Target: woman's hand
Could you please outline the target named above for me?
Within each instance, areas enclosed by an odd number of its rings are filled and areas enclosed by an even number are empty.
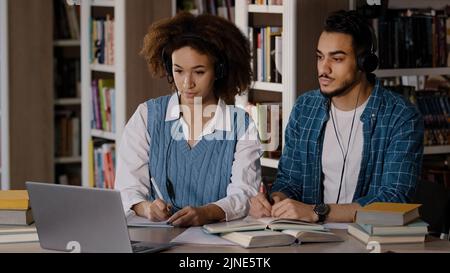
[[[139,216],[144,217],[152,221],[158,222],[159,221],[164,221],[168,219],[169,219],[170,215],[171,206],[160,199],[156,199],[158,200],[152,201],[154,202],[146,201],[139,203],[133,207],[133,209],[136,213]]]
[[[208,204],[208,205],[200,207],[191,207],[189,206],[184,208],[177,212],[169,218],[168,222],[175,226],[185,227],[192,226],[202,226],[202,225],[217,221],[221,221],[225,219],[225,213],[221,208],[216,205],[212,204]]]

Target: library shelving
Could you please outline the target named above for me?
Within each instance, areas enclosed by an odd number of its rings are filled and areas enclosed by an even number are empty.
[[[429,1],[405,0],[390,0],[387,5],[382,1],[381,9],[387,9],[382,12],[389,15],[387,11],[392,10],[410,10],[410,12],[405,14],[400,18],[391,22],[389,19],[378,19],[374,20],[374,28],[376,36],[379,38],[378,45],[378,53],[385,55],[384,67],[378,69],[374,72],[380,79],[389,78],[399,78],[407,76],[420,76],[429,77],[445,75],[450,75],[450,69],[447,57],[449,48],[446,40],[447,33],[450,28],[450,21],[446,9],[450,2],[449,0],[435,0]],[[394,39],[393,43],[399,43],[403,41],[403,37],[411,37],[414,46],[417,47],[418,38],[412,37],[413,33],[409,34],[407,26],[411,24],[415,27],[419,27],[413,22],[414,16],[420,17],[423,29],[429,27],[435,29],[423,32],[420,47],[427,47],[426,42],[433,42],[429,45],[431,51],[425,57],[421,54],[417,53],[417,48],[413,48],[413,53],[408,50],[405,54],[401,55],[400,51],[395,51],[393,47],[388,48],[391,52],[380,52],[380,48],[385,44],[390,42],[386,40],[386,31],[394,31],[396,34],[387,39]],[[450,145],[424,146],[424,155],[450,155]],[[423,59],[426,67],[408,67],[408,63],[404,64],[401,60],[411,60],[406,56],[411,54],[420,54],[418,56]],[[441,31],[445,42],[443,53],[439,51],[440,41],[438,40]],[[351,1],[351,7],[354,9],[367,4],[360,1]],[[438,29],[437,25],[438,17],[444,19],[444,29]],[[386,62],[386,55],[392,54],[390,58]],[[380,29],[386,24],[382,34]],[[386,67],[386,65],[391,66],[398,66],[394,68]],[[399,47],[404,49],[404,46]]]
[[[125,125],[140,103],[152,98],[167,94],[171,92],[165,79],[152,79],[144,60],[139,55],[143,39],[150,24],[159,19],[172,16],[174,7],[170,1],[127,0],[85,0],[81,6],[81,82],[82,158],[82,186],[113,188],[115,161],[115,151],[120,140]],[[105,30],[103,36],[99,29]],[[93,35],[97,35],[94,42]]]
[[[0,2],[0,154],[0,185],[1,190],[5,190],[9,189],[9,139],[9,134],[7,128],[9,128],[8,119],[8,69],[8,1],[6,0]]]
[[[282,125],[280,129],[283,137],[279,139],[280,145],[284,137],[284,133],[291,110],[295,102],[297,91],[297,81],[296,83],[297,67],[296,60],[297,48],[296,44],[297,40],[297,1],[289,0],[284,0],[283,5],[262,5],[250,4],[245,0],[236,0],[236,23],[243,33],[247,33],[249,38],[252,43],[253,58],[257,57],[255,48],[254,44],[259,37],[265,37],[261,34],[257,36],[251,31],[249,31],[249,27],[253,27],[250,23],[258,20],[258,16],[262,17],[270,14],[282,17],[274,19],[277,28],[282,28],[282,79],[282,83],[266,82],[255,76],[258,81],[253,82],[252,92],[257,92],[261,90],[280,93],[281,97]],[[263,167],[278,168],[278,160],[269,158],[263,158],[261,163]],[[256,67],[261,68],[264,66],[256,63],[267,59],[265,58],[260,58],[253,62],[254,72]],[[264,28],[272,26],[263,24],[259,25],[261,33],[264,32]],[[273,141],[273,136],[277,133],[272,133],[272,137],[271,141]],[[267,44],[263,40],[261,43]],[[255,74],[260,73],[258,70]],[[254,115],[254,119],[258,119]]]
[[[79,6],[69,5],[63,0],[54,0],[53,4],[54,16],[54,39],[53,43],[54,61],[54,78],[55,82],[54,87],[54,120],[55,124],[54,151],[54,179],[56,183],[60,184],[81,185],[81,85],[81,71],[80,56],[81,52],[80,45],[80,21]]]
[[[208,13],[207,14],[217,15],[222,17],[233,22],[235,21],[235,0],[213,0],[209,1],[201,0],[172,0],[172,15],[182,11],[186,11],[196,15]]]

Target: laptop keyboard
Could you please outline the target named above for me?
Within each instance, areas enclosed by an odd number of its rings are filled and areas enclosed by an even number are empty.
[[[153,248],[155,247],[141,245],[132,245],[132,251],[135,253],[146,252],[150,252],[155,249]]]
[[[143,253],[158,252],[169,248],[173,246],[173,244],[169,243],[162,244],[142,243],[143,242],[135,243],[132,242],[132,249],[133,253]]]

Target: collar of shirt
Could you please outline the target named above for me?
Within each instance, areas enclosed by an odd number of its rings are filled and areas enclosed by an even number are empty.
[[[230,106],[226,105],[224,101],[220,97],[215,111],[214,116],[206,125],[203,129],[201,134],[199,138],[211,134],[217,130],[220,131],[231,131]],[[176,120],[180,120],[182,125],[185,136],[189,136],[189,128],[186,122],[180,114],[181,110],[178,98],[178,93],[174,93],[170,99],[168,104],[165,121],[168,122]]]
[[[381,83],[379,79],[376,79],[374,87],[363,112],[360,117],[360,119],[363,123],[371,120],[371,118],[374,123],[381,103],[381,98],[383,94],[383,91]],[[324,123],[327,119],[330,105],[329,104],[329,99],[324,96],[320,94],[320,108],[322,109],[322,113],[324,118]],[[319,89],[318,92],[321,93]]]

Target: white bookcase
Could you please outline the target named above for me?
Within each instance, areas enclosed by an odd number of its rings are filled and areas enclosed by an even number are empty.
[[[9,113],[8,107],[9,105],[9,98],[8,94],[9,90],[8,59],[8,0],[0,0],[0,131],[1,129],[0,138],[1,163],[0,164],[1,190],[9,190],[9,119],[8,115]]]
[[[247,0],[236,0],[236,24],[244,34],[248,34],[249,22],[249,17],[253,14],[280,14],[282,17],[283,38],[282,49],[282,64],[283,78],[282,83],[254,82],[251,89],[263,90],[282,94],[282,138],[284,141],[284,133],[291,111],[296,99],[297,93],[297,2],[296,0],[284,0],[282,5],[256,5],[248,4]],[[263,167],[278,168],[278,160],[265,158],[262,158],[261,163]],[[247,99],[243,98],[244,102]]]
[[[90,184],[91,156],[90,143],[92,139],[99,139],[118,144],[127,121],[135,111],[138,105],[149,99],[167,94],[171,91],[165,79],[153,79],[150,74],[143,58],[139,54],[148,26],[156,20],[172,16],[173,10],[172,1],[140,0],[83,0],[81,7],[81,58],[82,80],[81,87],[82,153],[82,185],[87,188]],[[92,96],[91,83],[95,76],[99,74],[109,79],[114,79],[115,99],[115,132],[108,132],[91,128]],[[114,23],[114,65],[90,64],[90,19],[96,17],[96,13],[113,15]]]
[[[81,90],[82,109],[81,118],[82,122],[81,126],[82,130],[82,186],[89,187],[90,165],[94,163],[90,161],[91,153],[89,146],[93,138],[106,139],[104,140],[118,141],[125,125],[126,119],[125,72],[125,0],[86,0],[82,3],[81,10],[81,61],[82,77]],[[91,129],[92,109],[92,89],[91,84],[94,72],[100,72],[112,74],[115,84],[116,95],[115,104],[116,130],[114,133]],[[112,15],[115,23],[114,28],[114,65],[90,64],[90,51],[91,43],[90,26],[93,10],[97,8],[106,8],[111,10],[107,12]],[[116,70],[116,67],[120,67],[124,69]]]

